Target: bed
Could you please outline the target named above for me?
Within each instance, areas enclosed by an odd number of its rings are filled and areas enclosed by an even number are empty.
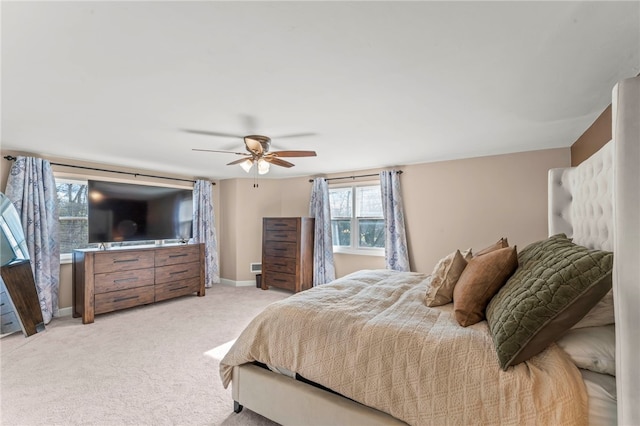
[[[640,189],[640,77],[622,81],[613,89],[613,140],[586,162],[575,168],[549,171],[549,239],[518,252],[518,264],[505,285],[495,291],[486,308],[487,319],[460,327],[460,309],[454,303],[428,308],[424,306],[424,294],[430,290],[432,275],[386,271],[362,271],[271,305],[248,326],[221,362],[221,376],[225,386],[231,383],[235,412],[245,406],[281,424],[530,424],[640,424],[640,366],[635,360],[640,347],[635,325],[640,323]],[[536,305],[534,318],[547,316],[557,329],[549,330],[547,323],[537,332],[514,345],[514,337],[529,325],[512,328],[513,317],[531,318],[533,310],[518,312],[527,295],[519,296],[517,276],[547,285],[539,276],[532,277],[526,269],[552,250],[570,250],[590,262],[589,270],[610,261],[588,287],[579,290],[581,296],[567,301],[571,309],[544,314]],[[609,360],[579,361],[582,354],[602,345],[609,355]],[[611,314],[611,299],[615,305],[615,325],[604,319]],[[590,293],[589,302],[583,302],[585,293]]]

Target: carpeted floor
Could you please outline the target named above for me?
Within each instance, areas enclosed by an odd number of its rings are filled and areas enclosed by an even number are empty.
[[[0,419],[3,425],[276,425],[267,419],[245,408],[240,414],[234,414],[230,388],[223,389],[218,372],[219,362],[230,344],[254,316],[270,303],[288,297],[290,293],[274,289],[263,291],[254,287],[230,287],[218,285],[208,290],[205,297],[190,296],[160,303],[97,316],[94,324],[83,325],[80,318],[64,317],[54,319],[43,333],[26,338],[20,333],[4,336],[0,341],[1,365],[0,386],[1,410]]]

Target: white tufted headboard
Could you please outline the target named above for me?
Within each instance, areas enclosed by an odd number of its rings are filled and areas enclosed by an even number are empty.
[[[549,170],[549,207],[548,212],[549,236],[562,233],[572,238],[575,243],[588,248],[609,251],[613,251],[614,242],[613,217],[613,142],[610,141],[596,153],[577,167],[553,169]]]
[[[564,233],[580,245],[614,252],[613,285],[616,331],[616,385],[618,412],[618,425],[640,425],[640,197],[640,76],[620,81],[613,90],[613,131],[612,140],[586,161],[574,168],[552,169],[549,173],[549,235]]]

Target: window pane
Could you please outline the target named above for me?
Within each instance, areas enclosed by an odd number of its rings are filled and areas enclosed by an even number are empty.
[[[384,248],[385,244],[384,238],[385,240],[384,219],[361,219],[358,221],[359,231],[359,247],[374,248]]]
[[[89,246],[88,241],[88,221],[87,186],[86,182],[72,181],[56,180],[57,197],[60,229],[60,254],[72,253],[73,249],[85,248]]]
[[[383,218],[380,186],[376,185],[377,186],[368,186],[356,187],[356,217],[368,217]]]
[[[346,220],[332,220],[332,245],[337,246],[349,247],[351,244],[351,220],[350,219]]]
[[[330,189],[329,194],[331,210],[331,218],[348,218],[352,217],[352,188],[348,187],[349,188],[340,188]]]

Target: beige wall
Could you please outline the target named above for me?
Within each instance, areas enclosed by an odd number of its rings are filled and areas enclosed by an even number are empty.
[[[399,167],[404,172],[401,177],[411,266],[413,271],[430,273],[437,260],[457,248],[483,248],[506,235],[512,245],[524,246],[547,236],[547,169],[570,166],[570,148],[563,148],[459,160],[428,163]],[[252,180],[223,181],[222,192],[232,191],[228,198],[236,197],[235,204],[223,206],[241,220],[250,230],[260,236],[262,216],[307,216],[311,185],[306,177],[297,179],[261,180],[259,188],[252,188]],[[260,261],[261,237],[252,238],[244,237],[233,242],[235,269],[223,271],[222,277],[240,281],[254,279],[248,271],[250,262]],[[335,254],[336,273],[338,277],[360,269],[384,268],[384,257],[342,254]],[[233,232],[237,225],[222,219],[222,232]],[[221,243],[221,257],[228,256],[225,245]],[[371,174],[379,170],[365,170],[353,174]],[[337,177],[350,175],[343,173],[326,177]],[[252,201],[254,206],[246,208]]]
[[[414,271],[430,273],[438,259],[458,248],[465,249],[470,247],[477,250],[489,245],[504,236],[508,238],[511,245],[524,246],[547,236],[547,173],[549,168],[566,167],[570,165],[570,150],[565,148],[442,162],[405,167],[402,179],[406,221],[410,251],[410,262]]]
[[[254,187],[254,179],[236,179],[224,180],[220,182],[220,203],[221,214],[219,220],[221,232],[219,242],[221,278],[235,281],[254,281],[255,275],[249,270],[251,262],[261,262],[262,230],[262,217],[297,216],[307,216],[310,191],[310,185],[307,178],[281,179],[269,179],[260,177],[257,182],[258,187]]]
[[[522,247],[531,242],[544,238],[547,233],[547,172],[549,168],[570,166],[570,148],[564,148],[486,157],[403,166],[401,178],[412,270],[430,273],[437,260],[457,248],[483,248],[503,236],[508,237],[511,244]],[[256,189],[253,179],[231,179],[218,182],[214,189],[214,199],[220,257],[221,278],[237,282],[254,280],[254,275],[249,272],[249,263],[261,261],[261,244],[262,218],[270,216],[307,216],[311,186],[308,177],[284,179],[261,178]],[[337,277],[360,269],[384,268],[383,257],[336,254],[335,259]],[[61,271],[60,308],[71,306],[71,265],[62,265]],[[1,189],[5,189],[9,162],[2,158]],[[354,173],[361,174],[376,173],[377,169]],[[344,176],[349,174],[334,174],[326,177]]]
[[[571,147],[571,166],[577,166],[596,152],[612,139],[612,105],[610,104],[593,123],[574,143]]]

